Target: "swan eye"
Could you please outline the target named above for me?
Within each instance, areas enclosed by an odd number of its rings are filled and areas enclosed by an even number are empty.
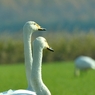
[[[36,23],[33,24],[36,25]]]

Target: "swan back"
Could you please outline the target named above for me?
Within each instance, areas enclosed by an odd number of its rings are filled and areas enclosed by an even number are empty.
[[[14,91],[11,95],[36,95],[36,93],[32,91],[26,90],[18,90]]]
[[[21,90],[10,90],[12,89],[9,90],[2,93],[0,93],[0,95],[37,95],[35,92],[27,90],[19,89]]]
[[[90,68],[95,69],[95,62],[92,58],[85,56],[81,56],[79,57],[75,60],[75,64],[77,68],[82,69],[86,69]]]

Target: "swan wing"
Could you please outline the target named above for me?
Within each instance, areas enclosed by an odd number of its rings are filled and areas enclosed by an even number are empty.
[[[11,90],[5,91],[0,93],[0,95],[9,95],[14,92],[12,91],[14,90],[9,89]]]

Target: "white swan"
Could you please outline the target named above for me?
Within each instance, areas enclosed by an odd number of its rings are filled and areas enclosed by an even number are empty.
[[[43,28],[35,22],[33,21],[30,21],[26,22],[23,28],[23,32],[24,44],[24,50],[25,60],[26,74],[27,79],[28,83],[28,88],[26,89],[31,90],[32,90],[32,86],[30,84],[30,77],[31,79],[30,75],[32,66],[32,60],[33,62],[32,56],[31,43],[31,36],[33,32],[38,31],[45,31],[45,28]]]
[[[75,74],[77,77],[80,73],[80,69],[82,72],[82,70],[95,69],[95,60],[94,60],[91,58],[87,56],[82,56],[78,57],[75,61]]]
[[[37,95],[35,92],[27,90],[19,89],[21,90],[11,90],[10,88],[10,90],[0,93],[0,95]]]
[[[41,28],[41,26],[39,26],[36,22],[32,21],[27,21],[29,22],[26,22],[23,28],[24,43],[24,47],[25,59],[26,73],[28,83],[28,87],[27,90],[23,90],[25,92],[26,91],[27,93],[28,90],[32,91],[32,87],[30,83],[31,79],[30,81],[31,76],[30,72],[31,74],[32,65],[32,61],[33,61],[32,57],[31,44],[31,36],[33,32],[38,31],[45,31],[45,28]],[[0,95],[4,95],[2,94],[6,95],[10,95],[7,93],[9,93],[13,92],[11,93],[15,92],[13,90],[10,90],[0,93]],[[18,92],[22,91],[22,90],[16,90],[16,92],[20,91]],[[31,92],[33,93],[35,92]],[[34,95],[36,94],[32,94]]]
[[[51,51],[53,51],[53,49],[49,47],[49,46],[45,38],[41,37],[39,37],[35,39],[33,45],[33,61],[31,73],[31,82],[30,82],[33,88],[33,89],[35,92],[27,90],[14,90],[16,91],[10,90],[6,91],[2,93],[0,93],[0,95],[51,95],[50,91],[48,89],[45,85],[42,80],[41,70],[42,60],[43,49],[46,48]]]
[[[51,51],[53,51],[53,49],[49,47],[49,46],[45,38],[41,37],[40,37],[36,38],[36,39],[33,44],[33,61],[31,75],[31,84],[33,88],[33,89],[36,93],[38,95],[51,95],[50,91],[48,89],[45,85],[42,80],[41,70],[42,60],[43,49],[46,48]]]

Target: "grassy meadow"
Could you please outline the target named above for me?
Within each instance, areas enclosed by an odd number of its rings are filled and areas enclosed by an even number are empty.
[[[75,77],[74,74],[74,66],[73,62],[53,62],[49,64],[43,64],[42,68],[43,80],[44,82],[50,90],[52,94],[53,95],[95,95],[95,72],[94,70],[90,70],[86,73],[85,73],[79,77]],[[0,65],[0,92],[10,89],[21,89],[19,88],[25,89],[27,87],[27,83],[26,79],[25,70],[24,64],[14,64],[10,65]]]

